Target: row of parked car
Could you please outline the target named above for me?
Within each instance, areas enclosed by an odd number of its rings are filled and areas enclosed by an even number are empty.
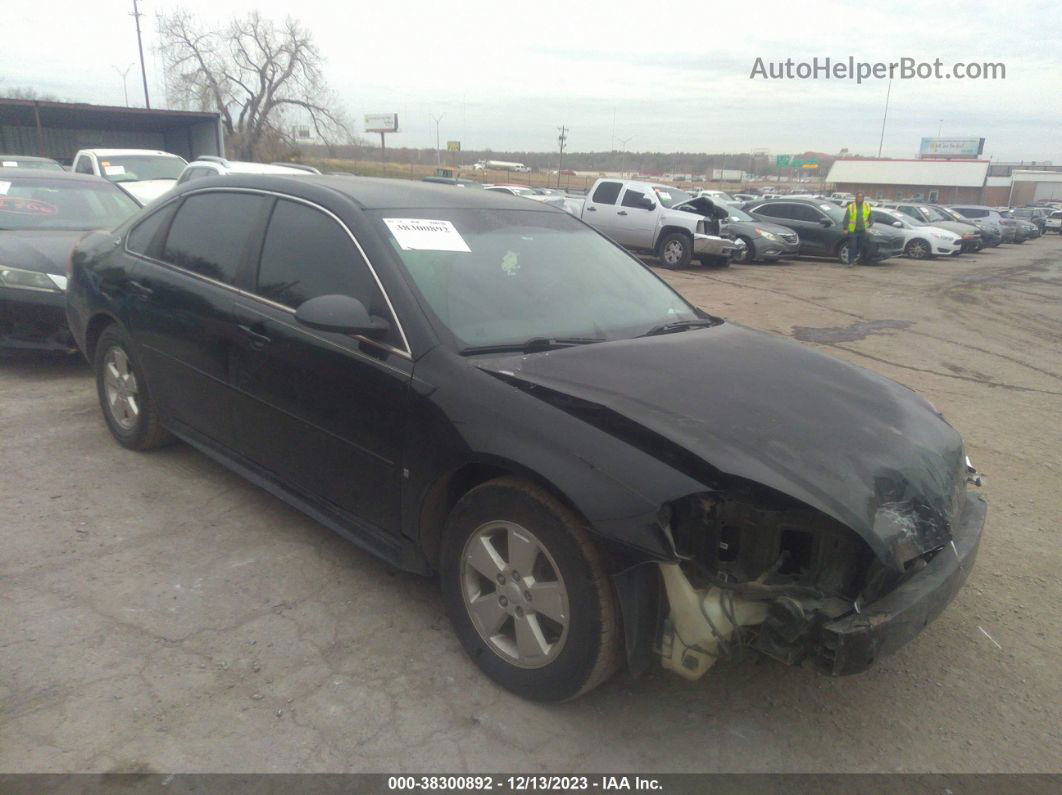
[[[437,580],[457,637],[475,665],[496,683],[527,698],[557,702],[584,694],[624,667],[636,676],[655,663],[690,680],[747,649],[790,666],[809,662],[831,676],[861,672],[914,637],[955,597],[973,566],[985,519],[985,503],[966,488],[978,478],[958,434],[930,404],[910,389],[807,346],[727,322],[692,305],[640,261],[577,219],[501,191],[455,189],[406,181],[276,173],[234,174],[180,184],[141,210],[124,190],[101,176],[0,167],[1,299],[20,293],[61,314],[94,371],[102,419],[118,444],[142,452],[179,439],[393,565]],[[659,186],[604,181],[578,209],[595,224],[619,231],[630,218],[642,225],[630,244],[708,259],[729,256],[740,241],[721,234],[729,209]]]

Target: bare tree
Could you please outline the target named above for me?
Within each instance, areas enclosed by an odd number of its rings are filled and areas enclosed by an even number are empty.
[[[308,126],[326,143],[349,138],[348,125],[322,75],[322,58],[308,31],[290,17],[280,27],[253,12],[244,19],[236,19],[220,31],[206,29],[188,12],[181,10],[159,18],[160,47],[165,63],[169,96],[180,106],[219,111],[225,131],[227,147],[239,158],[275,156],[277,144],[294,145],[290,124],[295,118]]]

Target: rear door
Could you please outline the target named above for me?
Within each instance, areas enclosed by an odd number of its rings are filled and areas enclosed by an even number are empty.
[[[624,184],[618,181],[602,180],[587,198],[584,205],[582,219],[595,228],[613,238],[617,240],[618,202]]]
[[[237,297],[234,308],[238,338],[231,348],[232,378],[236,393],[235,422],[238,451],[290,487],[328,507],[362,520],[368,533],[398,534],[402,428],[412,364],[402,334],[371,268],[345,226],[324,209],[292,198],[277,198],[245,293]],[[387,319],[392,329],[385,338],[371,339],[308,329],[297,322],[293,311],[309,298],[339,293],[360,299],[373,315]]]
[[[615,216],[615,225],[614,240],[629,248],[653,249],[659,205],[655,196],[638,186],[628,185],[623,192]],[[652,211],[639,204],[647,200],[652,201],[656,206]]]
[[[130,322],[148,379],[165,417],[217,444],[231,448],[234,443],[232,424],[232,394],[229,384],[229,361],[237,338],[232,312],[236,278],[264,221],[270,198],[255,193],[212,191],[186,195],[169,225],[158,259],[142,259],[137,263],[129,286],[132,296]]]
[[[823,250],[822,239],[823,227],[819,224],[812,224],[805,218],[800,217],[800,205],[794,202],[771,202],[752,208],[753,213],[792,229],[797,232],[800,240],[800,254],[821,254]]]

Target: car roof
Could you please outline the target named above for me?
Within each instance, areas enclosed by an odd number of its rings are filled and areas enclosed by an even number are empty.
[[[15,160],[41,162],[46,162],[57,163],[57,161],[52,158],[37,156],[17,154],[12,154],[0,153],[0,160]]]
[[[501,191],[477,190],[454,191],[452,185],[410,180],[363,177],[351,175],[318,175],[302,173],[297,174],[232,174],[191,181],[177,187],[177,192],[183,193],[209,188],[238,187],[287,192],[298,195],[314,187],[324,188],[344,196],[363,209],[517,209],[526,211],[565,212],[547,204],[532,202]]]
[[[91,152],[99,156],[145,155],[167,156],[176,158],[180,157],[175,154],[160,150],[138,149],[97,148],[88,148],[79,151]]]
[[[28,169],[14,167],[0,168],[0,179],[5,181],[13,179],[24,179],[92,182],[97,184],[101,183],[110,185],[114,184],[99,176],[63,171]]]

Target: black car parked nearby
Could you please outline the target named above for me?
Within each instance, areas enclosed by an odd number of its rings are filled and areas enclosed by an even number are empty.
[[[0,168],[0,348],[64,352],[76,351],[66,323],[64,293],[67,282],[67,268],[74,245],[87,231],[117,226],[141,207],[121,189],[101,178],[20,166],[16,168]]]
[[[144,451],[177,436],[353,541],[406,570],[437,575],[458,637],[478,666],[498,683],[526,697],[559,701],[591,689],[624,663],[639,673],[654,659],[688,679],[698,678],[722,655],[744,645],[790,665],[807,660],[834,676],[860,671],[912,638],[951,601],[971,570],[987,509],[967,488],[971,468],[960,436],[927,401],[892,381],[799,344],[725,322],[688,304],[645,265],[569,214],[507,195],[419,183],[344,177],[229,176],[189,183],[115,232],[86,237],[74,254],[67,313],[78,344],[95,368],[103,417],[119,444]]]
[[[843,223],[845,210],[826,200],[791,198],[780,198],[754,201],[744,204],[743,209],[755,219],[782,225],[792,229],[799,237],[799,254],[825,257],[836,257],[844,263],[847,259],[847,229]],[[903,253],[904,235],[887,227],[872,226],[867,232],[866,243],[858,261],[862,264],[872,264]]]

